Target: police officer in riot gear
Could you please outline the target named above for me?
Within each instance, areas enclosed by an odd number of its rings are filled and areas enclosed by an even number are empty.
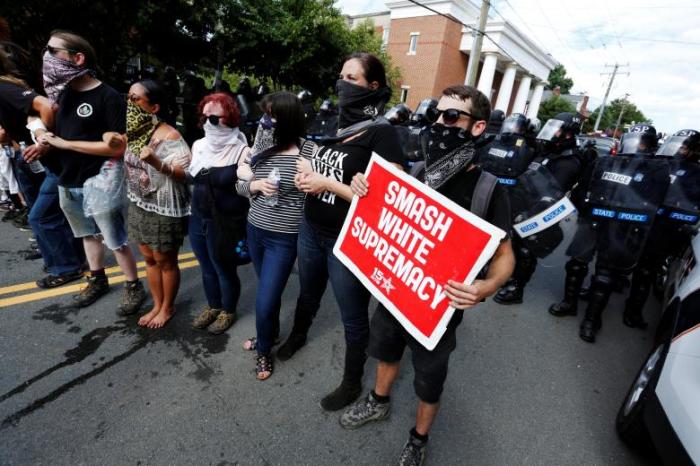
[[[585,163],[577,147],[576,136],[581,130],[581,118],[576,114],[564,112],[547,121],[537,136],[542,152],[536,155],[534,161],[539,168],[545,167],[554,179],[549,185],[558,187],[550,196],[554,200],[571,190],[580,177],[585,167]],[[514,304],[522,302],[524,288],[536,269],[538,257],[545,257],[564,239],[560,228],[554,220],[550,227],[534,235],[525,237],[517,229],[513,239],[513,246],[516,257],[516,265],[513,275],[507,284],[494,296],[494,300],[501,304]],[[523,220],[533,212],[526,213],[517,211],[530,208],[526,203],[520,203],[522,208],[518,209],[518,203],[514,202],[513,211],[515,224]],[[527,197],[527,192],[517,194],[519,198]]]
[[[675,157],[669,161],[670,182],[661,207],[655,220],[640,261],[633,273],[629,295],[626,301],[623,319],[624,325],[643,329],[647,327],[642,311],[656,275],[662,267],[667,258],[679,256],[690,242],[693,228],[700,217],[700,165],[698,161],[700,154],[700,133],[693,130],[682,130],[667,140],[656,155],[663,157],[672,152]]]
[[[408,123],[411,116],[411,110],[407,105],[403,103],[399,103],[391,108],[386,112],[384,116],[391,124],[395,126],[404,125]]]
[[[330,138],[334,137],[337,130],[338,122],[338,110],[330,99],[325,99],[319,108],[319,110],[315,117],[307,127],[307,139],[315,141],[322,141],[326,138]]]
[[[492,138],[496,136],[500,133],[501,128],[505,119],[505,113],[501,110],[495,109],[491,112],[487,126],[482,138],[487,139]]]
[[[619,156],[598,158],[591,172],[590,181],[587,185],[585,205],[579,207],[581,216],[588,220],[579,224],[579,230],[567,252],[571,257],[566,266],[566,273],[564,299],[550,307],[549,312],[558,317],[577,314],[578,295],[588,270],[588,263],[596,254],[596,265],[590,288],[585,316],[581,323],[579,337],[585,341],[594,343],[597,331],[603,326],[601,316],[611,294],[616,276],[631,272],[637,265],[669,183],[669,170],[666,161],[653,158],[656,147],[656,130],[650,125],[636,125],[621,140],[621,150]],[[627,312],[624,323],[631,326],[643,327],[642,315],[634,316]],[[630,293],[630,300],[633,305],[640,288],[633,288]]]
[[[483,148],[480,152],[478,163],[482,169],[498,177],[500,183],[506,187],[513,186],[517,183],[517,179],[528,167],[534,156],[534,152],[527,142],[525,135],[530,122],[523,114],[513,114],[504,120],[500,133],[497,138]]]

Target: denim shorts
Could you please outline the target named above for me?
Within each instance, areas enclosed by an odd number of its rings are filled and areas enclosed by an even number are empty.
[[[58,186],[60,206],[68,221],[74,236],[78,238],[93,236],[101,236],[105,245],[111,250],[119,249],[128,243],[128,239],[126,227],[127,207],[89,217],[85,215],[83,207],[83,188],[68,188]]]

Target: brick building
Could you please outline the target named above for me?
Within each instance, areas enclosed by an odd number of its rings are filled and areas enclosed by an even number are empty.
[[[472,31],[462,23],[477,28],[480,5],[469,0],[421,0],[421,4],[449,17],[447,18],[406,0],[385,0],[387,11],[347,17],[351,27],[369,19],[373,21],[377,30],[382,36],[387,50],[393,61],[401,70],[402,78],[400,85],[401,99],[413,109],[425,97],[438,97],[442,89],[452,84],[465,82],[469,57],[473,41]],[[556,66],[557,62],[522,32],[509,23],[502,21],[488,21],[485,30],[490,39],[484,38],[481,57],[477,74],[477,87],[490,98],[493,107],[508,113],[525,113],[530,117],[536,116],[549,72]]]

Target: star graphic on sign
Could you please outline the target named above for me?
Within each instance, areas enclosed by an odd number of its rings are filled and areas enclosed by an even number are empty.
[[[387,296],[391,291],[391,290],[395,289],[395,286],[392,285],[391,280],[390,278],[384,278],[383,281],[383,285],[382,283],[381,288],[383,288],[386,290]]]

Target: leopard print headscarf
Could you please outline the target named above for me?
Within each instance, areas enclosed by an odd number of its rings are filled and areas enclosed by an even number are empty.
[[[146,111],[134,103],[129,101],[127,105],[126,122],[128,149],[131,153],[138,158],[142,148],[148,145],[152,135],[159,123],[158,117]]]

